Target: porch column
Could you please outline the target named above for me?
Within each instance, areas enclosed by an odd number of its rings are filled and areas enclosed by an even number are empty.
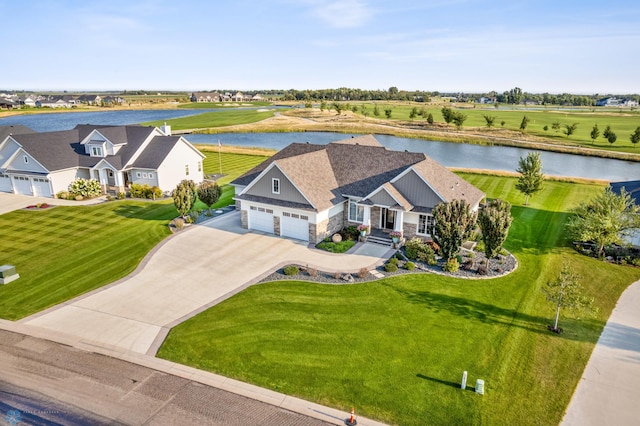
[[[363,218],[363,222],[362,223],[367,226],[371,229],[371,206],[365,205],[364,208]]]
[[[402,211],[395,211],[396,215],[395,218],[394,227],[394,231],[401,232],[402,234],[403,230],[403,220],[404,212]]]

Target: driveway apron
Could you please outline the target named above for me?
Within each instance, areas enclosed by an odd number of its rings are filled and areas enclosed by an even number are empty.
[[[381,261],[379,250],[373,255],[365,251],[349,255],[335,255],[308,248],[304,242],[251,232],[240,228],[239,212],[234,212],[191,227],[168,239],[149,255],[134,273],[114,284],[22,320],[23,323],[69,334],[94,342],[146,354],[164,327],[171,326],[218,300],[285,263],[298,263],[329,271],[356,271],[363,267],[370,267]]]

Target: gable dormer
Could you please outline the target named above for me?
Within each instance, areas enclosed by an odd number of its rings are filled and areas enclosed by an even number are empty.
[[[96,129],[94,130],[79,143],[84,146],[86,154],[92,157],[99,157],[103,158],[107,156],[116,154],[124,144],[116,144],[111,141]]]

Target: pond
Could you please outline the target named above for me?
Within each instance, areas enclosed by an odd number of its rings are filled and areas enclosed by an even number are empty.
[[[383,135],[374,135],[383,146],[393,150],[405,150],[424,153],[440,163],[448,167],[483,169],[502,171],[516,171],[519,158],[527,155],[531,150],[504,146],[492,146],[432,141]],[[544,174],[555,176],[568,176],[613,181],[640,180],[640,163],[617,160],[541,151]],[[224,145],[281,149],[293,142],[306,142],[322,144],[351,137],[347,134],[327,132],[294,132],[290,133],[246,133],[200,134],[185,135],[186,139],[195,144],[215,144],[219,142]]]
[[[384,146],[393,150],[406,150],[425,153],[447,167],[453,167],[510,171],[515,171],[520,157],[525,157],[530,150],[519,148],[499,146],[490,146],[432,141],[383,135],[375,135],[379,142]],[[52,113],[48,114],[18,115],[0,119],[0,126],[21,124],[40,132],[71,129],[78,124],[124,125],[182,117],[199,114],[205,112],[226,110],[222,109],[125,110],[109,111]],[[556,176],[570,176],[611,181],[640,180],[640,164],[626,161],[548,152],[541,152],[544,174]],[[190,142],[198,144],[217,144],[219,139],[223,145],[258,147],[273,149],[281,149],[293,142],[307,142],[323,144],[350,137],[350,135],[330,132],[287,132],[283,133],[250,133],[202,134],[184,135]]]

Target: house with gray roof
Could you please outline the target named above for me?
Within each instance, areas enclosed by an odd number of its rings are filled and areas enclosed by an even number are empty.
[[[306,143],[293,143],[232,182],[235,187],[236,208],[241,211],[242,227],[316,243],[350,225],[366,225],[383,232],[397,231],[407,238],[416,236],[429,238],[433,222],[432,209],[439,203],[462,198],[476,210],[486,194],[422,153],[394,151],[386,149],[371,134],[322,145]]]
[[[66,191],[71,183],[78,178],[94,179],[100,182],[104,191],[123,192],[132,184],[146,184],[159,187],[163,192],[169,192],[184,178],[198,183],[203,180],[203,155],[184,138],[171,135],[170,127],[165,125],[161,128],[137,126],[114,126],[78,125],[73,130],[36,133],[22,126],[0,127],[0,192],[49,197],[61,191]]]

